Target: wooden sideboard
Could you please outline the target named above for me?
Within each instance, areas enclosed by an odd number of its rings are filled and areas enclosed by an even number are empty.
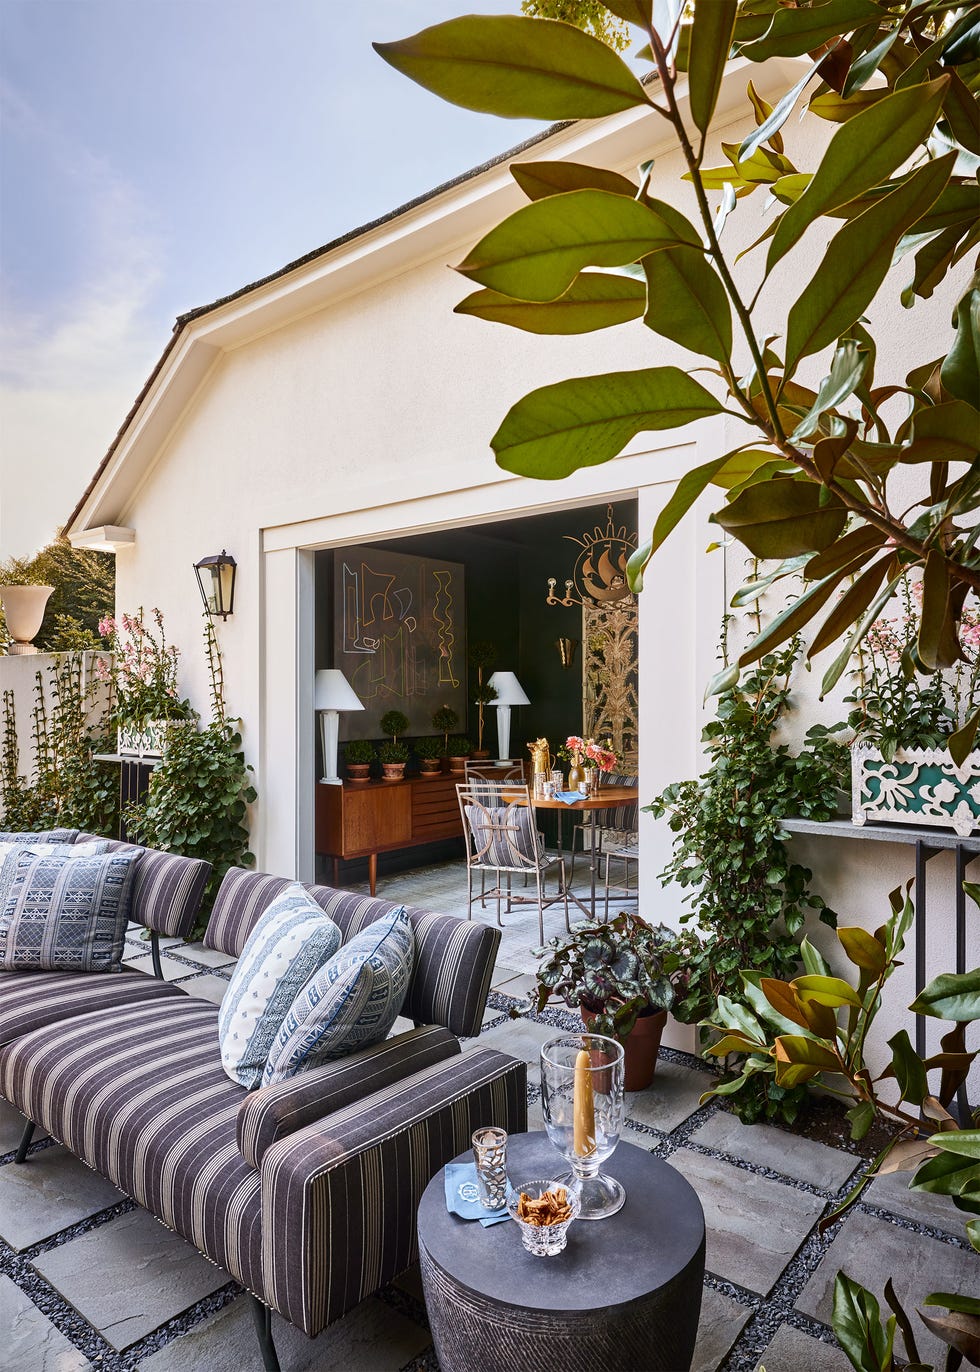
[[[395,782],[375,781],[337,785],[317,784],[315,827],[315,845],[317,853],[333,858],[333,885],[338,885],[340,860],[368,857],[371,895],[375,895],[378,854],[462,836],[462,827],[456,793],[456,784],[464,780],[463,775],[440,774],[432,778],[418,776]]]

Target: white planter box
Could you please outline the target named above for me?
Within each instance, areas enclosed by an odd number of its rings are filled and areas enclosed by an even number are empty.
[[[120,727],[117,731],[117,750],[121,755],[138,757],[159,758],[163,756],[167,727],[175,721],[158,720],[147,722],[142,730]]]
[[[877,823],[898,823],[951,829],[964,838],[980,828],[980,752],[972,752],[961,767],[957,767],[946,749],[918,749],[898,750],[892,763],[886,762],[878,749],[860,743],[852,748],[852,821],[859,826],[869,821]]]

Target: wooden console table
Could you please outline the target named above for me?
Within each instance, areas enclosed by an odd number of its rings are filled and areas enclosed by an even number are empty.
[[[317,784],[315,826],[315,851],[333,859],[333,885],[338,885],[340,860],[368,857],[371,896],[375,896],[378,854],[462,836],[462,827],[455,787],[463,775],[441,774],[433,778],[415,777],[395,782],[375,781],[337,785]]]

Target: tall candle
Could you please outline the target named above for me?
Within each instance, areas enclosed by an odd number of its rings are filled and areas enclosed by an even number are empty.
[[[587,1156],[595,1152],[595,1118],[590,1053],[586,1050],[580,1050],[577,1054],[574,1071],[573,1111],[574,1121],[573,1149],[576,1156]]]

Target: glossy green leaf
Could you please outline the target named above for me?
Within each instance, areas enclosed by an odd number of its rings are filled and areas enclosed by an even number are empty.
[[[790,638],[806,625],[822,607],[834,592],[847,572],[845,567],[812,585],[789,606],[768,623],[764,629],[750,642],[740,655],[739,666],[745,666],[757,660]]]
[[[940,374],[943,387],[954,397],[962,401],[976,404],[980,398],[980,274],[977,274],[957,305],[954,317],[956,332],[953,344],[942,366]]]
[[[372,45],[382,58],[401,73],[446,100],[462,107],[505,117],[557,120],[600,117],[651,103],[639,82],[622,59],[602,42],[574,26],[511,15],[469,16],[443,22],[401,41]]]
[[[857,421],[849,417],[843,420],[838,416],[834,416],[831,426],[841,431],[831,436],[818,439],[813,448],[813,461],[823,481],[828,485],[834,479],[839,461],[849,452],[858,429]],[[859,381],[859,387],[866,386],[866,381]]]
[[[840,1071],[840,1064],[835,1054],[814,1040],[800,1035],[781,1035],[775,1040],[776,1080],[780,1086],[793,1087],[811,1079],[822,1071]]]
[[[880,941],[862,927],[852,927],[838,928],[837,936],[849,960],[857,966],[879,976],[884,969],[887,961],[886,950]]]
[[[491,441],[498,465],[505,470],[545,479],[559,479],[582,467],[600,464],[617,455],[631,438],[640,432],[680,427],[696,419],[723,412],[723,406],[703,386],[677,367],[664,367],[570,379],[532,391],[512,407]]]
[[[886,537],[884,533],[869,525],[861,525],[845,534],[824,552],[813,557],[807,562],[804,572],[806,581],[820,579],[849,565],[857,559],[870,555],[883,545]]]
[[[805,88],[815,74],[822,58],[819,58],[800,79],[778,102],[761,124],[739,145],[738,152],[739,161],[750,157],[762,144],[771,140],[778,132],[789,117]]]
[[[973,748],[980,728],[980,708],[964,723],[964,725],[949,737],[947,745],[953,761],[958,765],[962,765]]]
[[[783,215],[768,253],[767,270],[771,269],[800,238],[811,223],[873,188],[915,152],[934,124],[947,88],[946,78],[888,95],[878,103],[856,115],[836,132],[804,194]],[[793,17],[794,11],[786,11],[787,16]]]
[[[832,90],[824,92],[810,100],[807,107],[808,111],[829,122],[844,123],[864,110],[876,105],[888,95],[887,89],[875,88],[858,91],[846,98]]]
[[[742,970],[740,976],[743,984],[744,998],[759,1018],[767,1023],[780,1034],[796,1034],[802,1027],[804,1034],[809,1033],[808,1029],[780,1013],[771,1003],[762,989],[762,974],[756,971]]]
[[[953,665],[943,659],[944,630],[946,630],[949,612],[949,582],[944,555],[938,548],[932,547],[927,555],[922,580],[922,601],[917,642],[917,649],[920,660],[926,668],[932,669]]]
[[[535,201],[557,194],[582,189],[595,189],[634,198],[638,187],[627,178],[613,171],[572,162],[540,161],[512,163],[510,167],[511,175],[530,200]]]
[[[980,1254],[980,1219],[967,1222],[965,1228],[967,1236],[973,1248]]]
[[[817,1003],[833,1008],[850,1005],[860,1008],[861,1000],[850,984],[841,978],[822,975],[805,975],[794,979],[792,984],[796,991]]]
[[[850,1136],[853,1141],[859,1142],[866,1137],[876,1117],[874,1105],[869,1101],[862,1101],[850,1108],[846,1113],[850,1128]]]
[[[943,111],[954,139],[964,148],[975,157],[980,155],[980,127],[976,102],[969,88],[955,71],[949,71],[950,87],[944,102]]]
[[[862,89],[876,72],[887,55],[899,34],[899,27],[897,24],[873,47],[863,54],[852,63],[841,92],[842,96],[845,100],[858,91]]]
[[[711,123],[731,45],[737,8],[737,0],[714,0],[711,5],[696,5],[691,29],[688,62],[690,113],[696,126],[702,133],[706,133]]]
[[[846,641],[841,651],[828,668],[821,683],[821,698],[834,688],[846,668],[852,654],[899,585],[904,577],[904,570],[889,581],[872,603],[862,619]]]
[[[916,998],[910,1007],[913,1013],[927,1015],[950,1021],[969,1021],[980,1019],[980,966],[962,974],[943,974],[931,981]]]
[[[790,437],[791,442],[798,443],[812,436],[818,429],[824,415],[851,395],[859,385],[869,365],[869,354],[860,348],[856,341],[849,339],[841,343],[835,352],[829,374],[821,383],[814,403]]]
[[[824,488],[812,482],[776,479],[763,485],[750,487],[729,504],[713,516],[714,520],[737,538],[756,556],[763,558],[783,558],[810,551],[819,551],[831,544],[841,533],[847,518],[846,508]]]
[[[808,661],[820,653],[831,644],[836,642],[866,611],[888,571],[891,560],[890,553],[873,564],[862,572],[832,609],[808,647],[806,656]]]
[[[747,84],[747,94],[752,105],[757,127],[762,125],[773,112],[773,106],[759,94],[751,80]],[[785,149],[780,132],[776,131],[768,136],[767,140],[775,151],[781,152]]]
[[[744,455],[727,453],[686,473],[681,477],[668,501],[656,520],[650,540],[644,547],[644,568],[652,555],[663,543],[677,524],[707,487],[729,465]]]
[[[607,273],[585,273],[580,274],[565,293],[553,301],[540,303],[521,301],[488,289],[477,291],[455,306],[455,313],[509,325],[529,332],[545,335],[568,335],[585,333],[624,323],[641,317],[646,304],[646,290],[642,284],[630,278]]]
[[[717,997],[717,1010],[716,1015],[718,1022],[731,1029],[738,1031],[760,1044],[766,1043],[765,1035],[757,1019],[747,1007],[722,994]]]
[[[972,462],[980,450],[980,415],[973,405],[958,399],[933,406],[924,406],[916,411],[911,421],[913,441],[903,454],[903,461],[914,462],[955,461]]]
[[[798,57],[815,49],[825,42],[834,39],[867,22],[881,18],[881,9],[870,0],[825,0],[811,8],[796,10],[779,9],[774,15],[765,33],[756,41],[745,46],[742,51],[750,60],[758,62],[774,56]]]
[[[652,23],[652,12],[653,0],[603,0],[605,7],[618,17],[648,30]]]
[[[945,1292],[935,1292],[925,1297],[921,1303],[926,1306],[940,1307],[963,1313],[980,1315],[980,1298],[961,1294]]]
[[[860,317],[877,292],[891,264],[894,247],[904,231],[922,215],[937,198],[950,175],[956,154],[950,154],[919,167],[904,183],[837,232],[827,248],[821,264],[788,314],[785,374],[790,375],[801,358],[819,351],[836,339]]]
[[[843,1271],[839,1271],[835,1280],[832,1319],[833,1329],[839,1343],[857,1372],[890,1372],[894,1339],[894,1320],[889,1320],[887,1327],[882,1325],[879,1305],[872,1293],[848,1277]]]
[[[593,265],[611,267],[636,261],[647,253],[687,240],[700,245],[700,240],[686,219],[668,206],[655,208],[607,191],[585,189],[554,196],[525,205],[491,230],[471,250],[456,270],[482,285],[517,299],[544,302],[562,296],[582,268]]]
[[[928,1093],[928,1083],[923,1063],[913,1048],[906,1030],[901,1030],[886,1042],[892,1051],[891,1070],[899,1086],[902,1099],[916,1106],[920,1105],[923,1099]]]
[[[651,330],[693,351],[723,363],[728,363],[732,346],[731,311],[726,291],[716,271],[699,248],[669,247],[644,258],[643,266],[647,281],[647,309],[643,320]]]
[[[769,185],[778,180],[795,173],[796,169],[788,158],[764,146],[757,147],[748,156],[742,157],[738,144],[723,141],[721,145],[723,151],[745,182]]]
[[[808,936],[804,936],[800,945],[800,954],[807,972],[811,976],[815,975],[824,976],[830,975],[830,967],[819,951],[811,942]]]

